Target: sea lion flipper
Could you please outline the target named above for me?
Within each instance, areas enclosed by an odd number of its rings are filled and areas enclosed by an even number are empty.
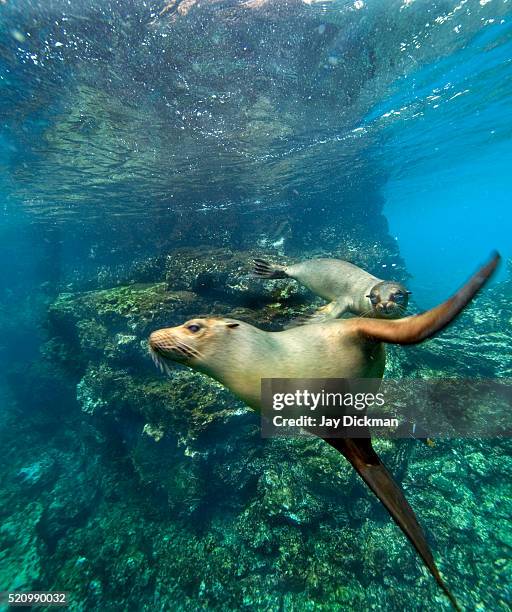
[[[328,443],[344,455],[356,470],[359,475],[387,509],[391,516],[412,544],[436,581],[448,597],[456,610],[460,610],[456,600],[441,577],[422,529],[414,512],[407,501],[404,494],[378,456],[373,447],[369,438],[324,438]]]
[[[336,299],[318,308],[310,314],[304,315],[293,320],[291,324],[284,329],[286,329],[300,325],[323,323],[339,317],[346,312],[347,308],[346,302],[341,299]]]
[[[271,279],[282,278],[287,278],[287,275],[285,271],[285,267],[280,265],[270,263],[262,259],[257,258],[253,260],[254,262],[253,274],[258,277],[263,278]]]
[[[356,334],[377,342],[385,342],[397,344],[416,344],[435,335],[454,320],[488,280],[495,270],[500,260],[500,254],[494,253],[488,263],[482,267],[450,298],[438,306],[420,314],[396,320],[368,319],[362,318],[354,319],[352,324]]]

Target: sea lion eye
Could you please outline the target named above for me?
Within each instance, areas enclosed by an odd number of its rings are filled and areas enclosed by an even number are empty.
[[[400,292],[396,292],[398,293],[393,294],[393,300],[397,303],[403,303],[405,299],[405,297],[404,293]]]
[[[187,329],[193,333],[196,333],[200,330],[200,326],[196,324],[192,324],[187,326]]]
[[[365,296],[370,299],[371,303],[374,305],[378,303],[379,302],[379,298],[377,295],[373,294],[369,294],[369,295]]]

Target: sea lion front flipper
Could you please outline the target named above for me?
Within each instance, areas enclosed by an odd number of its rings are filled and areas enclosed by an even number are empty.
[[[396,320],[361,318],[354,319],[352,323],[355,334],[360,337],[364,336],[371,341],[406,345],[419,343],[435,335],[453,321],[484,285],[494,272],[500,260],[500,254],[494,253],[489,262],[483,266],[450,298],[434,308],[420,314]]]
[[[422,529],[414,512],[407,501],[404,494],[373,449],[370,438],[324,438],[330,445],[343,454],[356,470],[360,476],[387,509],[391,516],[415,548],[430,572],[449,599],[456,610],[460,610],[456,600],[441,577]]]
[[[337,299],[316,309],[313,313],[299,317],[291,321],[285,328],[286,329],[302,325],[321,323],[337,318],[344,314],[347,310],[347,305],[345,301],[341,299]]]
[[[344,314],[348,309],[348,305],[343,298],[338,298],[319,308],[307,318],[307,323],[319,323],[338,318]]]

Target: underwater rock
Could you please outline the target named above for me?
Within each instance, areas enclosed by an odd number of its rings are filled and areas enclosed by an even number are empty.
[[[44,488],[48,487],[58,476],[56,463],[53,457],[47,456],[27,466],[20,468],[16,475],[24,487],[30,487],[31,489]]]
[[[89,359],[97,362],[106,357],[118,366],[137,367],[147,365],[146,355],[148,351],[140,345],[157,321],[167,322],[178,306],[181,310],[187,302],[182,300],[183,295],[167,291],[164,282],[155,284],[137,284],[90,292],[60,294],[49,309],[48,324],[51,336],[50,342],[62,346],[61,352],[65,361],[69,355],[84,368]]]
[[[77,400],[83,412],[89,414],[93,414],[98,410],[107,406],[107,401],[102,396],[103,387],[99,378],[94,370],[88,372],[84,378],[77,384]]]
[[[38,534],[48,548],[49,552],[53,552],[69,529],[74,529],[86,523],[89,516],[94,509],[100,494],[95,482],[97,467],[85,464],[78,465],[78,469],[70,468],[74,479],[59,479],[52,492],[52,499],[45,507],[38,524]],[[70,482],[74,482],[74,488],[70,487]]]
[[[0,526],[0,583],[3,589],[14,591],[26,591],[33,590],[41,578],[43,572],[42,568],[44,560],[39,547],[38,527],[43,511],[42,503],[32,502],[18,512],[14,512],[8,517],[2,516],[2,522]]]
[[[467,372],[467,377],[472,379],[477,371],[480,377],[505,378],[512,376],[512,364],[509,355],[512,338],[509,322],[512,317],[509,283],[505,282],[497,285],[492,295],[486,293],[476,298],[471,308],[466,309],[456,321],[440,334],[420,347],[409,347],[405,350],[400,347],[387,346],[388,359],[386,366],[386,375],[392,378],[408,377],[416,378],[461,376],[461,372]]]
[[[150,437],[156,442],[160,442],[162,439],[165,433],[164,429],[160,426],[156,426],[149,423],[146,423],[143,428],[142,433]]]

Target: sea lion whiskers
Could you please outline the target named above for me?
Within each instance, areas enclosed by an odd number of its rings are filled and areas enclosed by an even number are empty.
[[[154,363],[162,373],[169,375],[171,374],[171,370],[169,365],[154,349],[150,347],[149,349],[149,353]]]
[[[189,358],[191,357],[191,353],[188,349],[183,346],[179,344],[176,344],[176,345],[173,350],[174,350],[182,355],[187,358]]]
[[[361,313],[357,318],[361,318],[370,317],[373,313],[374,312],[373,307]]]
[[[396,311],[397,311],[401,314],[405,313],[406,309],[407,308],[402,305],[397,303],[395,303],[394,307]]]
[[[153,350],[150,346],[149,349],[149,354],[151,358],[155,365],[156,366],[161,370],[162,368],[159,357],[158,356]]]
[[[203,354],[198,350],[192,347],[184,341],[179,339],[175,339],[176,349],[184,353],[188,357],[198,358],[202,358]]]
[[[161,369],[167,367],[169,360],[174,361],[189,361],[195,359],[202,359],[204,354],[192,345],[193,339],[188,340],[182,336],[183,331],[179,328],[173,329],[169,328],[156,331],[151,334],[149,341],[149,345],[152,357],[155,362]],[[193,325],[189,325],[189,327],[197,327]]]

